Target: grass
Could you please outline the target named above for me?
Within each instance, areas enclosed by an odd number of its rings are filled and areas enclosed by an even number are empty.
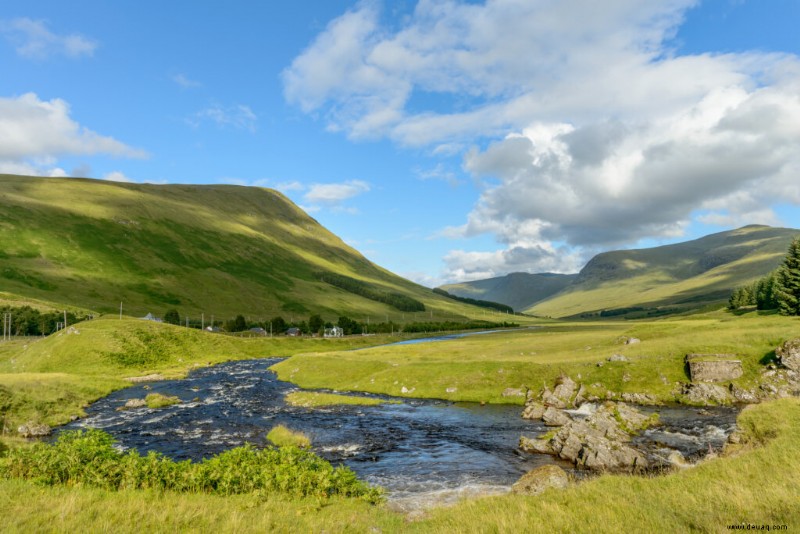
[[[303,433],[298,431],[294,431],[283,425],[274,426],[267,435],[267,438],[270,442],[279,447],[283,447],[292,446],[300,448],[311,448],[311,440]]]
[[[498,403],[523,403],[524,397],[502,397],[505,388],[529,388],[537,390],[552,383],[562,372],[584,384],[591,394],[602,396],[608,391],[618,393],[649,393],[664,402],[674,401],[676,383],[687,382],[684,358],[687,353],[713,353],[736,354],[742,361],[744,375],[733,382],[744,389],[756,386],[765,363],[771,360],[775,348],[783,341],[798,336],[800,319],[750,313],[738,316],[725,312],[714,312],[708,314],[651,321],[560,323],[538,328],[467,337],[443,342],[374,348],[350,352],[299,354],[273,366],[279,377],[309,389],[335,389],[341,391],[360,391],[397,396],[439,398],[457,401],[482,401]],[[612,354],[623,354],[629,361],[607,362]],[[628,345],[622,341],[629,336],[639,338],[641,343]]]
[[[150,393],[145,397],[145,401],[148,408],[153,409],[159,409],[181,403],[181,400],[176,396],[169,396],[158,393]]]
[[[202,494],[181,494],[170,491],[136,490],[113,491],[86,487],[46,487],[19,480],[0,480],[0,516],[5,517],[4,530],[11,532],[44,531],[91,531],[140,532],[144,530],[212,531],[217,532],[419,532],[423,533],[484,532],[724,532],[730,524],[786,525],[791,529],[800,523],[800,508],[797,504],[800,478],[800,399],[784,399],[746,408],[738,418],[745,437],[744,444],[693,469],[648,478],[617,475],[606,475],[577,484],[563,491],[550,490],[537,497],[510,495],[466,501],[449,508],[434,509],[414,520],[359,500],[333,497],[322,502],[312,498],[288,499],[279,495],[250,494],[225,497]]]
[[[388,403],[399,403],[399,401],[392,401],[383,399],[359,396],[317,392],[309,391],[294,391],[289,393],[285,396],[285,400],[289,405],[303,407],[322,407],[340,405],[354,405],[373,406]]]

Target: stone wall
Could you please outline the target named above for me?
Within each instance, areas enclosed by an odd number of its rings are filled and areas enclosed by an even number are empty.
[[[735,355],[727,354],[717,354],[713,355],[705,354],[687,354],[686,361],[688,365],[690,377],[692,382],[720,382],[733,380],[742,376],[743,372],[741,361],[735,358]]]

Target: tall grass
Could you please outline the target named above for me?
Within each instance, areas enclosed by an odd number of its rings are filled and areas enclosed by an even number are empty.
[[[185,493],[201,493],[228,495],[258,492],[277,493],[292,497],[328,498],[335,495],[360,498],[372,503],[381,502],[381,491],[360,481],[350,469],[343,466],[335,467],[311,452],[294,446],[260,449],[247,445],[226,451],[216,456],[196,463],[189,461],[176,462],[154,451],[142,456],[133,450],[123,453],[114,448],[114,439],[100,430],[78,431],[63,432],[54,444],[39,443],[32,446],[12,449],[0,461],[0,475],[10,478],[20,478],[30,480],[42,485],[88,486],[110,490],[147,489]]]

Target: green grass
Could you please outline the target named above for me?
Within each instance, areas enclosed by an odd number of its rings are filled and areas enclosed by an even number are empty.
[[[285,396],[285,400],[289,405],[303,407],[320,407],[340,405],[354,405],[373,406],[388,403],[397,403],[400,401],[391,401],[383,399],[358,396],[337,394],[308,391],[294,391],[289,393]]]
[[[686,353],[715,353],[736,354],[742,361],[744,375],[733,382],[741,387],[752,388],[757,384],[765,363],[771,360],[775,346],[800,334],[800,319],[752,313],[736,316],[724,311],[704,315],[637,322],[628,321],[555,324],[538,328],[475,336],[434,343],[374,348],[350,352],[299,354],[273,366],[279,377],[310,389],[324,388],[345,391],[363,391],[398,396],[440,398],[456,401],[482,401],[500,403],[523,403],[524,397],[502,397],[503,389],[528,387],[537,391],[545,385],[551,386],[558,375],[564,373],[587,386],[590,394],[604,395],[609,390],[616,393],[649,393],[664,402],[673,402],[676,382],[688,382],[684,359]],[[623,354],[629,362],[606,362],[612,354]],[[639,338],[642,343],[627,345],[622,341],[629,336]]]
[[[148,408],[153,409],[158,409],[178,404],[182,401],[177,396],[169,396],[158,393],[150,393],[145,397],[145,401]]]
[[[276,446],[282,447],[286,447],[290,446],[302,448],[308,448],[312,445],[310,439],[303,433],[298,431],[294,431],[283,425],[274,426],[267,435],[267,439]]]

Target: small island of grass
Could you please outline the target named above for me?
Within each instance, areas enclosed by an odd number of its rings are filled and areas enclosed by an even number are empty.
[[[148,408],[153,409],[157,409],[162,408],[176,404],[178,404],[182,401],[176,396],[169,396],[158,393],[151,393],[146,396],[145,401]]]
[[[286,403],[292,406],[305,407],[320,407],[340,405],[356,405],[371,406],[389,403],[390,404],[399,404],[401,401],[392,401],[383,399],[358,396],[316,392],[310,391],[294,391],[285,396]]]
[[[307,435],[298,431],[294,431],[283,425],[274,426],[267,435],[267,438],[270,442],[279,447],[292,446],[300,448],[308,448],[311,446],[311,442]]]

